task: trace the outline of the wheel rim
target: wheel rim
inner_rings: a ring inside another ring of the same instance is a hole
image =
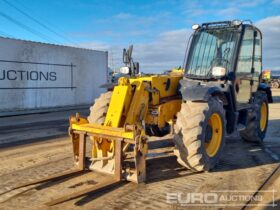
[[[261,108],[260,124],[260,128],[262,132],[265,130],[267,122],[267,104],[264,102],[263,101]]]
[[[213,113],[210,117],[208,121],[208,123],[206,131],[206,136],[205,146],[207,155],[211,157],[215,156],[219,149],[221,145],[223,128],[222,123],[222,121],[220,115],[216,113]],[[208,139],[207,137],[208,135],[209,137]],[[210,137],[209,135],[210,133]]]

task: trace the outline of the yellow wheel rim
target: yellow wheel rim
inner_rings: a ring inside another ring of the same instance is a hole
[[[216,113],[213,113],[209,119],[208,122],[208,128],[211,130],[206,131],[206,136],[209,135],[210,135],[210,137],[205,144],[206,151],[207,155],[211,157],[215,156],[219,149],[221,145],[223,128],[222,123],[222,121],[220,115]],[[208,132],[210,133],[207,133]]]
[[[265,130],[267,122],[267,104],[264,102],[263,101],[261,108],[260,124],[260,128],[262,132]]]

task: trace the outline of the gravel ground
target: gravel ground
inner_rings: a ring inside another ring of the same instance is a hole
[[[67,137],[56,138],[46,141],[24,145],[0,149],[0,209],[111,209],[131,209],[135,208],[140,209],[194,209],[198,206],[187,207],[177,203],[171,204],[167,202],[167,193],[181,193],[182,199],[186,199],[187,193],[209,193],[215,191],[229,197],[237,191],[247,191],[241,193],[249,196],[255,192],[276,168],[280,162],[280,91],[273,91],[275,103],[270,105],[270,116],[269,127],[265,143],[261,146],[244,142],[239,138],[231,139],[227,139],[227,143],[221,160],[215,169],[209,173],[204,173],[194,174],[178,165],[174,156],[159,158],[152,158],[147,161],[148,180],[146,184],[137,184],[125,182],[101,193],[89,195],[62,203],[52,207],[47,207],[44,203],[64,194],[67,194],[110,179],[106,176],[91,172],[71,179],[27,187],[8,192],[10,188],[24,182],[38,179],[69,170],[73,167],[72,160],[72,152],[71,143]],[[241,209],[246,202],[236,201],[229,202],[221,201],[215,206],[199,206],[203,209]],[[279,179],[276,179],[275,183],[270,185],[269,189],[280,190]],[[272,202],[271,197],[266,196],[263,202],[267,204]],[[276,199],[279,199],[279,192],[275,192]]]

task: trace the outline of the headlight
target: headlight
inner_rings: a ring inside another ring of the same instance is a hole
[[[216,66],[217,67],[213,67],[212,70],[212,75],[215,76],[219,76],[217,77],[224,76],[225,76],[226,72],[226,69],[224,67],[220,67]]]
[[[121,67],[120,69],[120,73],[125,74],[129,74],[130,72],[130,71],[129,67]]]

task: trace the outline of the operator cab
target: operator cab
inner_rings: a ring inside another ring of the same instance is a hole
[[[202,24],[201,27],[197,25],[195,32],[194,31],[191,47],[190,47],[188,59],[186,65],[186,76],[190,78],[203,79],[213,79],[225,76],[227,71],[231,71],[233,67],[233,62],[237,44],[239,39],[240,33],[240,29],[239,25],[234,25],[229,22],[223,22],[223,23],[213,25],[208,23]],[[216,71],[219,67],[220,72]]]
[[[200,26],[196,25],[193,26],[194,32],[192,36],[192,40],[185,66],[185,77],[194,80],[221,81],[225,84],[229,84],[233,86],[233,91],[236,98],[236,105],[238,109],[241,109],[249,103],[252,93],[257,91],[259,84],[262,67],[262,55],[261,51],[262,37],[260,30],[250,23],[247,23],[236,20],[232,21],[225,21],[221,22],[205,23]]]

